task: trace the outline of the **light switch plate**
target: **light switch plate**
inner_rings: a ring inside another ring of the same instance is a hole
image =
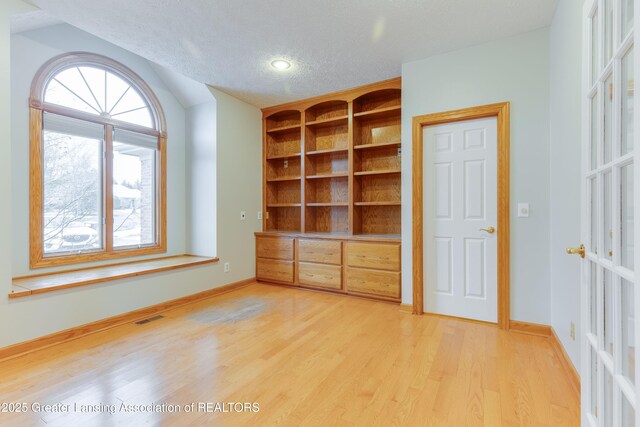
[[[518,203],[517,207],[518,217],[523,217],[521,218],[529,217],[529,204],[527,203]]]

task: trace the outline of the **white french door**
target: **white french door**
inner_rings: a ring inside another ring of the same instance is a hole
[[[636,411],[638,400],[636,373],[639,365],[634,351],[639,332],[636,323],[640,294],[636,288],[635,265],[639,265],[634,248],[639,236],[633,227],[638,211],[636,207],[639,186],[634,171],[636,160],[636,135],[633,122],[638,122],[638,104],[634,96],[634,82],[638,71],[634,59],[634,8],[636,0],[584,0],[583,80],[584,92],[584,112],[582,194],[582,234],[585,245],[582,266],[581,308],[583,325],[581,374],[582,402],[582,424],[594,426],[640,426]]]
[[[425,175],[423,187],[426,195],[424,202],[424,234],[425,254],[424,261],[425,283],[424,306],[428,312],[497,323],[497,235],[502,231],[497,229],[497,117],[490,117],[425,127],[423,131]]]

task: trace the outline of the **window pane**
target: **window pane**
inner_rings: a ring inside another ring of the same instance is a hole
[[[634,199],[633,190],[634,192],[633,179],[634,174],[633,163],[620,168],[620,241],[621,265],[630,269],[634,269]]]
[[[598,97],[597,92],[591,100],[591,123],[590,160],[591,170],[596,169],[598,160],[597,156],[598,144]]]
[[[633,110],[634,81],[633,72],[634,61],[633,58],[633,48],[622,58],[622,75],[621,80],[622,84],[621,99],[621,156],[633,150],[634,142],[633,137],[634,133]]]
[[[106,76],[107,72],[103,69],[99,69],[94,67],[82,66],[78,68],[83,80],[90,91],[92,100],[98,105],[101,113],[105,111],[106,82]]]
[[[156,202],[155,198],[156,190],[156,150],[137,145],[114,141],[113,182],[113,204],[114,222],[113,243],[114,247],[123,247],[156,244]]]
[[[622,34],[623,38],[627,35],[633,26],[634,15],[634,0],[622,0]]]
[[[623,427],[631,427],[635,426],[635,411],[626,398],[623,393],[622,398],[621,423]]]
[[[614,288],[612,275],[611,271],[604,269],[603,282],[603,309],[604,331],[604,350],[611,355],[613,354],[614,330]]]
[[[137,91],[132,88],[128,90],[109,112],[110,116],[115,119],[147,127],[152,127],[152,123],[150,111],[146,103]]]
[[[95,115],[100,115],[100,108],[92,98],[90,93],[83,81],[76,67],[62,72],[49,82],[45,94],[45,102],[70,108]]]
[[[612,103],[613,95],[613,85],[611,75],[605,82],[604,89],[604,113],[603,140],[603,165],[611,161],[612,147],[612,125],[613,113],[612,109],[613,105]]]
[[[598,10],[596,10],[591,20],[591,53],[592,51],[591,64],[592,84],[594,84],[598,77],[600,69],[599,68],[599,17]]]
[[[635,348],[634,305],[634,287],[633,283],[622,279],[621,284],[621,323],[622,361],[622,374],[628,378],[631,382],[635,384]]]
[[[143,108],[130,111],[124,112],[117,115],[113,115],[113,118],[122,121],[135,124],[146,127],[152,127],[152,122],[149,110],[145,108]]]
[[[102,159],[103,145],[101,140],[62,134],[45,130],[43,132],[43,159],[44,163],[43,192],[43,216],[44,254],[53,254],[103,249],[102,178]]]
[[[593,416],[597,418],[598,416],[597,384],[598,378],[598,369],[597,356],[595,350],[591,347],[590,349],[591,359],[590,361],[591,365],[590,373],[591,371],[590,386],[590,405],[591,403],[590,411]]]
[[[611,58],[613,49],[613,8],[614,0],[605,0],[604,4],[605,16],[604,28],[605,44],[605,66]]]
[[[612,193],[612,174],[610,170],[602,175],[603,179],[603,207],[602,211],[603,219],[603,248],[604,252],[603,256],[608,259],[612,259],[612,213],[611,215],[612,205],[611,199]]]
[[[106,83],[107,89],[105,111],[111,113],[112,111],[123,97],[131,88],[131,86],[121,78],[111,73],[107,73],[106,79]]]
[[[604,393],[603,418],[605,426],[613,426],[613,379],[607,368],[603,367],[604,375]]]
[[[599,300],[597,290],[597,265],[591,261],[590,266],[590,290],[589,294],[590,302],[590,328],[589,332],[596,336],[597,336],[597,308]]]
[[[150,109],[144,98],[135,88],[118,76],[101,68],[89,66],[75,66],[61,71],[52,78],[48,84],[45,93],[45,102],[63,106],[84,112],[135,124],[146,127],[153,127],[154,123]]]
[[[597,192],[598,188],[596,184],[597,183],[596,178],[592,178],[589,182],[590,188],[590,230],[591,251],[596,254],[598,254],[598,232],[597,234],[598,226],[598,213]]]

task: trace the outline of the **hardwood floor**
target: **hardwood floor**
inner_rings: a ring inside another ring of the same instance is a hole
[[[211,424],[229,426],[299,425],[426,426],[552,426],[579,425],[579,401],[547,338],[502,331],[492,326],[429,315],[415,316],[400,312],[397,305],[295,289],[257,284],[162,314],[164,318],[141,325],[129,324],[0,363],[0,402],[27,402],[30,411],[22,414],[0,413],[0,425],[14,426],[43,425],[194,425]],[[198,412],[198,402],[246,402],[259,404],[259,412]],[[180,405],[181,413],[120,412],[120,405],[154,403]],[[31,404],[71,404],[70,413],[33,413]],[[75,413],[73,405],[117,405],[115,413]],[[185,414],[184,405],[195,403],[195,411]]]

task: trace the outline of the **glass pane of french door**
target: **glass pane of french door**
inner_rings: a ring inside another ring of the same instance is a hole
[[[635,177],[634,171],[635,147],[634,113],[637,109],[634,94],[635,65],[634,58],[634,0],[585,0],[585,23],[588,29],[584,43],[587,62],[584,67],[588,72],[584,97],[586,113],[583,168],[584,191],[583,210],[586,220],[583,230],[587,253],[583,267],[583,318],[585,322],[582,355],[585,360],[582,386],[584,419],[593,427],[640,425],[636,420],[637,370],[635,346],[636,334],[636,299],[634,263]]]

